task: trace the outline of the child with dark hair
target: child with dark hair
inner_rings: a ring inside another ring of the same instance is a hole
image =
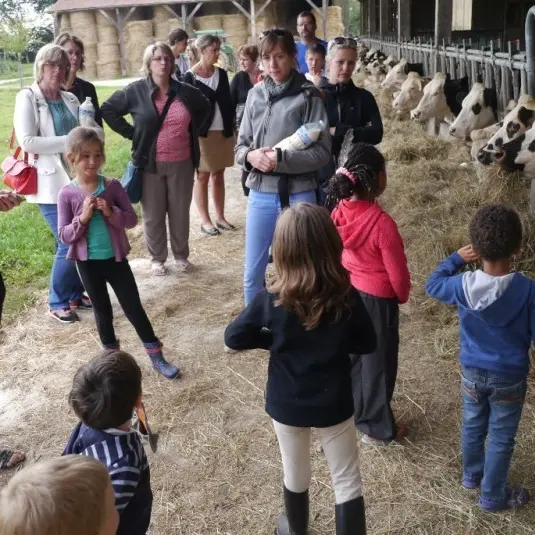
[[[316,429],[328,461],[336,501],[335,512],[337,535],[366,535],[365,511],[358,457],[358,447],[354,423],[349,354],[353,352],[370,352],[375,346],[375,334],[369,317],[358,294],[351,286],[348,273],[341,265],[342,243],[326,210],[310,203],[298,203],[283,211],[277,222],[273,244],[273,252],[276,275],[266,289],[256,295],[252,301],[225,331],[225,345],[234,350],[261,348],[270,350],[270,355],[266,393],[266,411],[272,419],[281,452],[284,477],[284,499],[286,514],[279,517],[276,535],[307,535],[309,515],[309,487],[311,479],[310,440],[312,427]]]
[[[344,247],[342,262],[345,268],[349,271],[352,285],[357,289],[372,319],[377,336],[377,346],[374,352],[352,356],[352,375],[356,425],[363,434],[362,443],[376,445],[389,445],[406,436],[407,429],[397,425],[391,406],[397,376],[399,341],[399,304],[408,301],[410,289],[410,277],[402,239],[395,222],[377,203],[377,198],[385,191],[387,179],[385,160],[381,153],[372,145],[360,143],[353,145],[353,133],[350,129],[345,137],[340,156],[341,166],[330,180],[327,192],[329,206],[334,207],[332,218],[342,239]]]
[[[325,68],[326,48],[320,43],[315,43],[307,48],[306,55],[306,63],[308,67],[308,72],[304,74],[306,78],[317,86],[320,87],[328,83],[328,79],[324,76]]]
[[[529,349],[535,335],[535,282],[524,276],[511,270],[512,257],[519,253],[522,240],[522,226],[519,216],[514,210],[501,205],[488,205],[479,209],[469,225],[470,244],[453,253],[436,269],[427,282],[426,291],[430,296],[449,304],[457,305],[459,313],[461,385],[463,403],[462,436],[462,486],[467,489],[480,488],[480,508],[489,512],[520,508],[528,502],[530,496],[525,488],[508,485],[508,473],[527,388],[526,380],[529,369]],[[464,271],[466,264],[482,261],[482,269]]]
[[[116,499],[115,504],[120,516],[120,520],[117,535],[143,535],[148,531],[151,515],[153,497],[150,482],[150,471],[143,445],[139,436],[132,428],[132,418],[134,409],[141,406],[142,384],[141,370],[133,357],[125,352],[117,351],[106,351],[78,369],[75,375],[72,389],[69,395],[69,402],[80,421],[71,435],[63,454],[78,454],[92,457],[102,462],[108,469]]]

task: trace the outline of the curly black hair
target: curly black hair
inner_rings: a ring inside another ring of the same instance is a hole
[[[469,226],[469,235],[473,249],[480,255],[482,259],[493,261],[510,258],[521,245],[523,232],[520,218],[517,212],[513,209],[500,204],[482,206],[472,219]]]
[[[356,143],[351,149],[343,166],[354,175],[357,183],[353,183],[346,175],[339,173],[335,174],[329,181],[327,188],[327,208],[332,209],[342,200],[350,198],[355,194],[361,200],[374,200],[380,193],[380,189],[379,178],[380,174],[386,170],[386,164],[385,159],[381,152],[371,144],[363,143]]]

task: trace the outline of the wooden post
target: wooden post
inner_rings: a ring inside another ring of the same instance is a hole
[[[389,0],[379,0],[379,29],[380,39],[384,39],[388,33],[389,29],[388,20],[388,16]]]
[[[117,23],[116,23],[119,35],[120,59],[121,69],[121,73],[124,77],[127,74],[126,69],[125,51],[124,40],[124,34],[123,29],[124,31],[123,17],[120,8],[116,8],[116,13]]]
[[[185,4],[182,4],[181,7],[181,15],[183,27],[184,30],[187,31],[187,8]]]
[[[411,36],[411,0],[398,0],[398,42],[406,41],[410,40]]]
[[[54,38],[58,37],[60,25],[59,22],[59,15],[56,11],[54,14]]]
[[[252,42],[255,43],[257,42],[256,25],[256,13],[255,0],[250,0],[250,16],[251,30],[251,34]]]
[[[435,47],[441,46],[444,40],[449,44],[451,40],[453,12],[453,0],[435,0]]]
[[[360,6],[361,4],[361,8],[360,15],[361,15],[360,22],[361,28],[360,26],[360,31],[361,35],[370,34],[369,25],[369,0],[362,0]]]
[[[349,23],[350,15],[349,4],[349,0],[343,0],[342,9],[342,18],[344,22],[344,29],[345,29],[344,33],[345,37],[350,35],[349,30]],[[362,23],[362,12],[361,14],[361,25]]]
[[[375,37],[377,32],[376,19],[376,2],[379,0],[369,0],[367,1],[368,31],[370,36]]]
[[[327,31],[328,6],[328,0],[322,0],[322,8],[323,28],[323,37],[326,42],[328,40]]]

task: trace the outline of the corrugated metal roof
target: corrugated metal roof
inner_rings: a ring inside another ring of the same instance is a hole
[[[196,4],[201,0],[169,0],[162,2],[162,0],[58,0],[50,9],[51,11],[56,12],[75,11],[127,7],[140,6],[150,6],[170,4]],[[228,0],[220,0],[218,1],[230,1]],[[210,0],[213,2],[218,0]]]

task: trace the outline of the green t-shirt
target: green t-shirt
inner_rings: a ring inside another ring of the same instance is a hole
[[[87,241],[88,255],[88,260],[106,260],[114,257],[115,255],[109,232],[103,215],[100,210],[95,209],[89,223],[86,237]],[[99,176],[99,184],[97,188],[93,193],[94,196],[98,196],[104,191],[106,183],[104,176]],[[77,187],[80,187],[75,179],[71,182]]]

